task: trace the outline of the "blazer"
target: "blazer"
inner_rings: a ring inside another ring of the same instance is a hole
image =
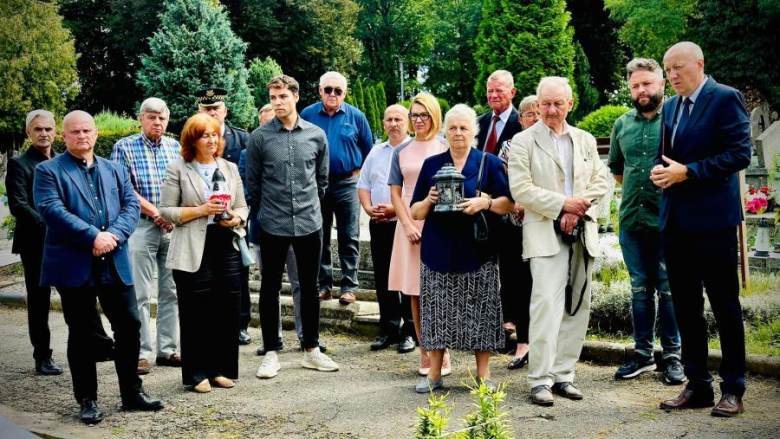
[[[12,248],[13,253],[18,254],[28,251],[42,252],[46,230],[46,226],[40,214],[36,211],[34,202],[33,189],[34,172],[37,165],[49,159],[34,147],[30,147],[25,153],[8,161],[8,168],[5,182],[8,196],[8,203],[11,214],[17,219]]]
[[[223,151],[222,158],[235,164],[238,165],[241,151],[245,150],[250,141],[250,135],[244,130],[230,126],[225,123],[225,132],[223,136],[225,143],[225,147]]]
[[[540,120],[530,128],[514,136],[509,151],[508,169],[510,189],[514,200],[525,207],[523,223],[523,258],[553,256],[561,250],[552,221],[561,214],[565,198],[565,175],[558,151],[550,136],[547,126]],[[594,257],[599,254],[597,226],[597,202],[606,195],[609,186],[607,169],[599,157],[595,138],[591,134],[574,127],[569,127],[573,143],[573,196],[590,200],[597,200],[586,213],[585,224],[585,244],[589,254]]]
[[[722,230],[740,224],[743,217],[738,177],[737,173],[749,165],[752,153],[749,118],[743,95],[733,88],[716,83],[710,76],[699,93],[685,128],[672,147],[672,134],[681,100],[679,95],[672,97],[664,104],[663,115],[662,140],[655,164],[662,164],[661,155],[683,164],[694,174],[693,178],[671,186],[663,191],[659,217],[659,226],[662,231],[668,223],[671,215],[678,226],[689,232],[702,232]]]
[[[34,181],[34,197],[37,209],[47,226],[42,264],[41,286],[79,287],[88,283],[93,270],[93,257],[92,252],[94,241],[100,231],[91,223],[98,212],[82,172],[69,153],[62,153],[54,158],[43,162],[36,167]],[[127,241],[135,230],[139,220],[140,206],[126,168],[109,160],[94,156],[99,172],[100,186],[108,216],[109,227],[105,230],[117,236],[118,240],[112,259],[120,280],[124,285],[134,285]]]
[[[203,182],[193,162],[189,162],[179,159],[169,164],[166,170],[166,176],[161,189],[160,215],[163,219],[174,224],[166,264],[167,268],[190,272],[195,272],[200,268],[205,247],[206,231],[208,224],[208,215],[185,222],[181,222],[181,214],[184,207],[196,207],[206,203],[203,187]],[[229,207],[241,220],[241,225],[234,229],[236,236],[243,239],[245,235],[245,227],[249,211],[245,200],[242,182],[236,165],[221,158],[217,158],[218,167],[224,174],[231,192]],[[237,244],[234,240],[234,247],[238,250]]]
[[[498,155],[500,151],[503,142],[510,140],[514,137],[514,135],[522,131],[522,126],[519,121],[519,112],[513,107],[510,115],[503,129],[501,134],[498,138],[493,154]],[[478,117],[477,121],[479,128],[477,139],[477,147],[480,151],[484,151],[485,144],[491,127],[493,112],[491,111]]]

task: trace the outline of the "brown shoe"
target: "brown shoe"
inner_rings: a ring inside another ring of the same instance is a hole
[[[356,297],[354,293],[352,292],[345,292],[343,293],[342,293],[339,299],[339,303],[343,305],[348,305],[352,303],[356,302]]]
[[[193,385],[193,390],[198,393],[205,393],[210,392],[212,388],[210,384],[208,379],[205,379],[198,384],[194,386]]]
[[[214,377],[209,380],[215,387],[226,388],[231,388],[235,386],[235,382],[227,378],[220,376],[216,376],[218,377]]]
[[[712,416],[723,417],[733,417],[744,412],[744,408],[742,400],[742,397],[731,394],[723,394],[718,404],[712,409],[711,414]]]
[[[714,405],[714,396],[711,390],[709,392],[701,390],[702,391],[695,391],[688,389],[684,389],[683,391],[676,399],[663,401],[660,405],[660,409],[669,410],[711,407]]]
[[[559,383],[555,383],[552,387],[552,393],[556,394],[572,400],[583,400],[583,394],[570,382],[561,382]]]
[[[175,352],[170,355],[166,357],[157,357],[156,361],[156,365],[160,366],[175,367],[181,367],[181,356]]]
[[[148,360],[142,358],[138,360],[137,374],[140,375],[144,375],[149,373],[150,371],[150,365]]]
[[[333,297],[332,293],[333,292],[324,290],[319,292],[319,299],[322,301],[324,301],[331,300]]]

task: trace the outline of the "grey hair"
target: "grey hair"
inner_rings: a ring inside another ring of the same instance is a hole
[[[628,63],[626,67],[627,73],[627,79],[630,79],[633,73],[638,70],[644,70],[654,74],[660,79],[664,78],[663,77],[663,71],[661,67],[658,62],[653,59],[643,58],[634,58]]]
[[[501,81],[507,84],[510,89],[514,88],[514,82],[513,75],[509,71],[505,70],[496,70],[488,77],[487,82],[488,83],[495,81]]]
[[[161,99],[154,97],[150,97],[143,101],[140,107],[139,116],[145,113],[153,113],[169,115],[170,113],[169,109],[166,103]]]
[[[273,111],[273,108],[271,104],[265,104],[265,105],[261,107],[258,111],[258,115],[260,115],[264,113],[269,111]]]
[[[56,124],[56,120],[54,116],[50,111],[39,109],[31,111],[27,114],[26,119],[25,127],[28,128],[36,117],[41,117],[49,119]]]
[[[543,77],[540,81],[537,88],[536,94],[540,96],[542,91],[545,87],[552,86],[563,87],[567,96],[569,100],[573,99],[573,92],[568,78],[562,77],[557,77],[551,76],[549,77]]]
[[[535,95],[530,95],[522,99],[522,100],[518,106],[518,110],[521,114],[528,110],[537,106],[538,102],[538,97]]]
[[[474,135],[471,146],[476,148],[477,144],[476,138],[479,132],[479,127],[477,123],[477,116],[475,111],[470,107],[464,104],[456,104],[445,115],[443,124],[444,126],[445,136],[448,129],[448,127],[451,117],[464,116],[469,119],[470,126]]]
[[[345,89],[349,86],[346,78],[341,73],[334,71],[329,71],[322,75],[319,82],[320,87],[322,87],[327,79],[333,78],[338,80],[343,83]]]

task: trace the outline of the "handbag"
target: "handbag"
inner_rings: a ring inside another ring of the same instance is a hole
[[[238,237],[238,245],[241,256],[242,262],[245,267],[248,267],[256,263],[254,253],[250,250],[245,238]]]
[[[488,243],[490,236],[490,232],[487,219],[483,211],[480,211],[475,215],[473,227],[474,239],[477,245],[478,249],[482,251],[489,250]],[[478,175],[476,190],[476,196],[480,198],[482,193],[481,189],[484,170],[484,166],[487,154],[483,153],[480,164]]]

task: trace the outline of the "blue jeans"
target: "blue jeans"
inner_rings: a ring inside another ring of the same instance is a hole
[[[628,231],[621,228],[619,232],[619,238],[626,266],[629,272],[632,291],[632,306],[635,347],[636,354],[645,358],[652,358],[655,331],[656,311],[655,292],[659,294],[658,312],[661,328],[661,342],[664,360],[681,358],[681,342],[668,281],[663,253],[663,236],[661,232],[644,232]]]
[[[333,286],[333,274],[331,250],[331,232],[334,214],[336,218],[338,247],[338,252],[341,265],[341,279],[340,286],[342,293],[357,290],[358,286],[359,234],[360,234],[359,221],[360,206],[357,191],[358,176],[353,176],[342,180],[330,182],[322,202],[323,233],[321,261],[318,279],[318,291],[331,291]]]

